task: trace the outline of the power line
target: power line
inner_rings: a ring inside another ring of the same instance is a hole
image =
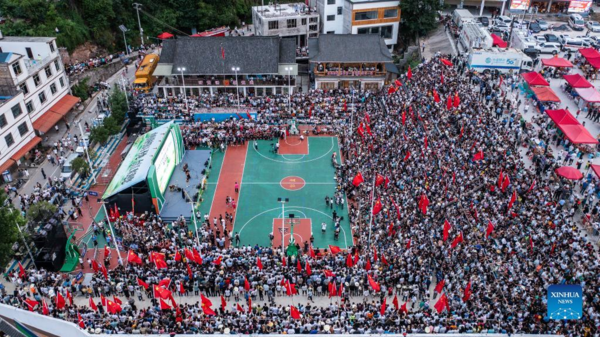
[[[140,8],[139,11],[143,13],[152,19],[161,24],[168,27],[169,28],[174,31],[181,33],[181,34],[189,37],[191,35],[179,30],[172,26],[156,18],[144,10]]]

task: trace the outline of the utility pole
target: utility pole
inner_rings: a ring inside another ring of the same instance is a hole
[[[141,44],[144,45],[143,30],[142,26],[141,28],[141,23],[140,18],[139,11],[142,5],[138,3],[133,3],[134,8],[136,9],[137,13],[138,24],[140,32]]]

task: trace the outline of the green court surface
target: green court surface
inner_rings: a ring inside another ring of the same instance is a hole
[[[198,208],[202,215],[209,213],[210,211],[216,188],[223,162],[225,153],[220,151],[213,151],[211,158],[211,170],[209,176],[207,180],[207,185],[202,197],[203,200]],[[200,225],[203,219],[198,219]],[[189,226],[193,231],[193,224]]]
[[[278,198],[289,198],[289,202],[285,206],[285,215],[294,214],[296,219],[311,219],[302,221],[303,229],[294,232],[303,234],[301,239],[295,234],[296,242],[301,245],[310,239],[310,222],[315,247],[324,248],[331,244],[344,248],[352,246],[352,236],[345,199],[344,208],[335,205],[333,209],[326,207],[325,196],[333,197],[336,189],[335,172],[331,159],[333,153],[337,152],[338,164],[340,159],[337,137],[309,137],[309,155],[281,155],[271,152],[272,141],[258,141],[258,151],[250,144],[248,148],[241,186],[234,228],[234,233],[239,232],[242,245],[270,246],[269,233],[273,232],[274,236],[281,238],[281,232],[278,227],[275,232],[273,228],[275,219],[282,217],[282,205],[278,202]],[[332,216],[334,210],[343,217],[339,239],[334,240],[334,228]],[[327,233],[322,233],[321,226],[323,222],[327,223]],[[281,182],[287,177],[287,189],[283,188]],[[306,181],[303,186],[301,180]]]

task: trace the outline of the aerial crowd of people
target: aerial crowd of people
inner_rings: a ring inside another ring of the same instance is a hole
[[[542,333],[590,337],[600,332],[600,255],[591,238],[577,227],[581,212],[597,218],[599,206],[595,202],[599,187],[589,175],[577,183],[560,178],[552,172],[565,161],[583,156],[574,145],[559,136],[551,124],[531,123],[519,111],[531,101],[519,92],[520,77],[482,74],[466,69],[464,58],[435,56],[379,92],[356,90],[316,90],[292,95],[291,111],[285,95],[269,97],[243,97],[240,104],[258,114],[254,120],[242,116],[223,122],[195,122],[182,97],[139,96],[136,101],[143,114],[188,120],[181,128],[186,146],[226,147],[257,139],[271,139],[281,136],[279,128],[291,115],[309,124],[332,130],[340,138],[342,160],[337,167],[339,188],[346,196],[355,245],[343,251],[298,242],[299,258],[284,256],[279,247],[239,246],[232,230],[234,217],[230,212],[214,220],[204,215],[199,237],[184,220],[167,223],[154,214],[122,215],[111,224],[128,255],[124,264],[108,271],[110,253],[99,250],[97,261],[81,260],[81,265],[95,271],[90,285],[84,286],[69,275],[33,269],[16,271],[9,277],[16,289],[11,293],[2,288],[2,303],[70,321],[94,333],[205,333],[388,333],[451,332]],[[546,288],[553,284],[582,284],[585,309],[582,320],[554,321],[546,315]],[[193,107],[235,106],[239,103],[234,95],[187,97]],[[93,226],[96,235],[110,236],[108,225],[102,222]],[[532,149],[528,140],[537,139],[546,144],[542,152]],[[552,143],[558,146],[550,157]]]

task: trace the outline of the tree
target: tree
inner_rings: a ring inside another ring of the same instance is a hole
[[[27,220],[34,223],[47,221],[58,211],[57,206],[46,201],[37,202],[32,204],[27,211]]]
[[[409,18],[402,21],[401,30],[406,41],[408,43],[412,42],[416,37],[425,35],[437,27],[437,19],[436,21],[437,12],[441,7],[439,0],[403,0],[401,3],[401,13],[404,18]]]
[[[80,175],[85,178],[87,177],[90,171],[90,168],[88,163],[84,158],[80,157],[79,157],[75,159],[71,162],[71,163],[73,171],[77,172]]]
[[[113,92],[109,99],[109,103],[111,110],[111,115],[114,119],[116,123],[120,127],[124,123],[126,115],[128,110],[126,97],[125,96],[126,94],[117,87],[116,83]]]
[[[103,126],[99,126],[92,128],[90,132],[90,141],[92,142],[96,142],[100,144],[105,144],[108,139],[110,135],[107,129]]]
[[[18,230],[16,226],[24,226],[26,222],[24,218],[21,216],[20,212],[14,209],[12,205],[7,203],[7,196],[3,190],[0,190],[0,206],[0,218],[0,265],[6,266],[14,254],[13,247],[18,238]]]
[[[87,100],[89,96],[88,93],[88,87],[89,77],[86,77],[81,80],[75,85],[72,88],[73,95],[80,98],[83,101]]]

